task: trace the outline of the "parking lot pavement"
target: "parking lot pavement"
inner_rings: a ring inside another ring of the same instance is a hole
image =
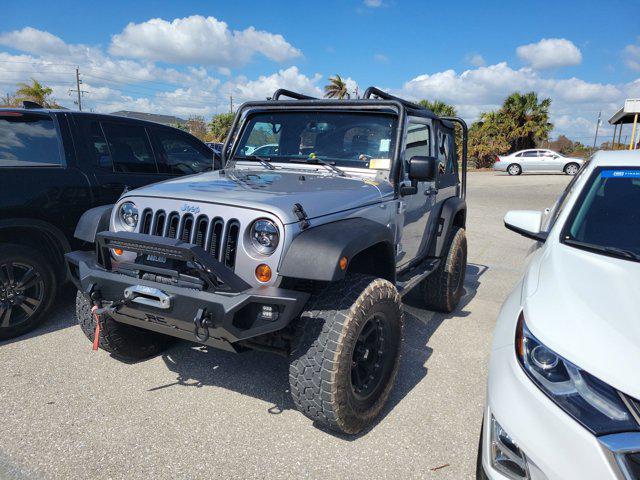
[[[261,352],[236,355],[179,342],[159,357],[137,363],[123,363],[112,358],[104,351],[95,352],[75,323],[72,287],[67,286],[46,325],[31,334],[0,344],[2,424],[0,428],[0,478],[128,478],[341,478],[372,477],[460,479],[473,478],[493,323],[502,301],[523,270],[525,255],[533,243],[503,228],[502,217],[508,209],[541,209],[550,206],[570,179],[563,175],[525,175],[514,177],[485,172],[469,174],[468,201],[469,266],[466,279],[466,294],[459,309],[452,315],[434,314],[423,309],[414,293],[405,298],[407,324],[404,350],[398,381],[384,415],[371,430],[355,438],[334,435],[318,429],[294,408],[287,390],[287,360]]]

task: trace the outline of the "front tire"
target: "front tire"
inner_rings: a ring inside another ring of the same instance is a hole
[[[522,169],[520,165],[515,163],[510,165],[507,168],[507,173],[512,176],[516,176],[521,174],[522,173]]]
[[[47,259],[32,247],[12,244],[0,245],[0,340],[12,338],[31,331],[44,321],[46,313],[56,296],[56,282],[53,267]]]
[[[449,237],[449,241],[443,255],[442,261],[436,270],[420,283],[423,298],[427,307],[432,310],[447,313],[452,312],[458,305],[463,293],[467,262],[467,242],[464,228],[454,227]]]
[[[564,168],[564,173],[568,175],[573,176],[577,174],[580,168],[580,166],[576,163],[568,163]]]
[[[171,337],[117,322],[102,316],[100,320],[99,347],[117,357],[127,360],[139,360],[156,355],[165,349],[173,339]],[[76,315],[82,331],[92,343],[95,337],[96,321],[91,311],[91,304],[88,298],[79,291],[76,298]]]
[[[403,316],[400,296],[394,285],[386,280],[358,274],[347,276],[344,280],[330,284],[322,290],[313,295],[299,320],[291,354],[289,375],[291,395],[298,410],[314,421],[335,431],[348,434],[356,434],[372,423],[382,409],[389,396],[397,375],[403,332]]]

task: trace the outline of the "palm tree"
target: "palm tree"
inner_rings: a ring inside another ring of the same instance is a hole
[[[440,100],[436,100],[432,101],[424,99],[418,102],[418,104],[429,109],[437,115],[440,116],[457,116],[456,108],[452,105],[446,103]]]
[[[337,73],[334,77],[329,77],[329,83],[324,88],[326,98],[337,98],[339,99],[350,98],[350,94],[347,89],[347,85],[345,81],[340,77]]]
[[[529,148],[533,148],[539,143],[548,139],[548,135],[553,128],[553,124],[549,122],[549,109],[551,102],[551,98],[546,98],[539,101],[536,92],[530,92],[523,94],[516,92],[506,98],[499,113],[503,116],[509,130],[509,140],[513,150],[519,150]]]
[[[49,98],[53,91],[52,88],[45,86],[36,80],[32,78],[32,84],[21,83],[17,84],[19,88],[16,92],[16,96],[21,100],[27,100],[32,101],[41,105],[44,107],[49,108],[55,106],[56,104],[55,100]]]

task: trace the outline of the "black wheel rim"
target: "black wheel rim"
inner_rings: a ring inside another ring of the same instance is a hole
[[[44,281],[41,274],[34,266],[18,262],[7,262],[0,264],[0,328],[14,327],[27,321],[36,313],[43,301],[45,290]]]
[[[388,350],[388,334],[385,319],[382,313],[376,313],[367,320],[361,329],[352,354],[351,369],[351,385],[354,396],[361,401],[367,401],[376,395],[383,380],[387,365],[386,365],[393,356]]]

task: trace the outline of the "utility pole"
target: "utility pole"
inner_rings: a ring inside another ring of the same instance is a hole
[[[231,94],[230,97],[230,112],[233,113],[233,98]]]
[[[595,149],[598,135],[599,128],[601,120],[601,110],[598,115],[595,133],[593,148]]]
[[[77,87],[74,91],[74,89],[69,89],[69,93],[70,95],[73,91],[77,93],[77,101],[73,102],[78,105],[80,111],[82,111],[82,106],[81,99],[83,94],[88,92],[81,89],[82,80],[80,79],[79,68],[78,66],[76,69],[76,83]]]

